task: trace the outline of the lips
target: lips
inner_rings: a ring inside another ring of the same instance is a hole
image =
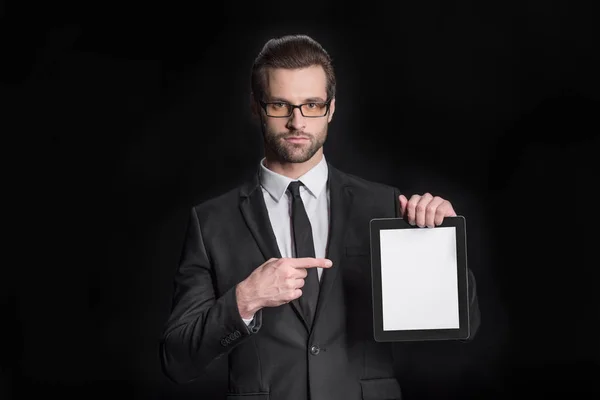
[[[289,136],[285,138],[285,140],[294,141],[305,141],[310,139],[309,137],[303,136]]]

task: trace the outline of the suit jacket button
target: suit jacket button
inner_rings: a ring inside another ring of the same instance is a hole
[[[310,353],[313,355],[318,355],[320,351],[320,347],[317,345],[312,345],[310,348]]]
[[[227,342],[225,339],[222,339],[220,342],[222,346],[226,347],[228,343]]]

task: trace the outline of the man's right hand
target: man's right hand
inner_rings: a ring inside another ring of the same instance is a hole
[[[301,296],[307,273],[306,268],[312,268],[316,267],[327,268],[332,267],[332,262],[324,258],[271,258],[252,272],[250,276],[236,286],[236,293],[239,312],[242,318],[249,319],[259,310],[264,307],[276,307],[289,302]]]

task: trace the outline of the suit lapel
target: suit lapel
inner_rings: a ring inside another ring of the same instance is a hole
[[[318,302],[315,317],[315,325],[326,305],[331,291],[338,276],[341,262],[344,239],[345,225],[352,207],[353,197],[350,187],[342,173],[328,165],[329,175],[328,182],[330,194],[330,216],[328,240],[326,254],[326,258],[330,259],[333,263],[333,267],[323,270],[322,279]]]
[[[262,191],[259,184],[257,174],[254,179],[241,188],[240,194],[241,196],[240,208],[247,225],[259,247],[266,261],[271,258],[280,258],[281,256],[271,224],[264,200]]]
[[[258,173],[254,179],[242,187],[240,193],[241,197],[240,208],[247,225],[262,253],[265,261],[271,258],[281,258],[281,254],[271,224],[261,188],[259,182]],[[311,330],[303,315],[299,300],[295,299],[289,303],[296,313],[301,319],[307,331]]]

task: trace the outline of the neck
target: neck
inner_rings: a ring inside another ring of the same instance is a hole
[[[292,163],[282,162],[272,157],[268,153],[265,157],[265,167],[274,172],[292,179],[296,179],[305,174],[319,163],[323,158],[323,152],[321,148],[312,158],[303,163]]]

